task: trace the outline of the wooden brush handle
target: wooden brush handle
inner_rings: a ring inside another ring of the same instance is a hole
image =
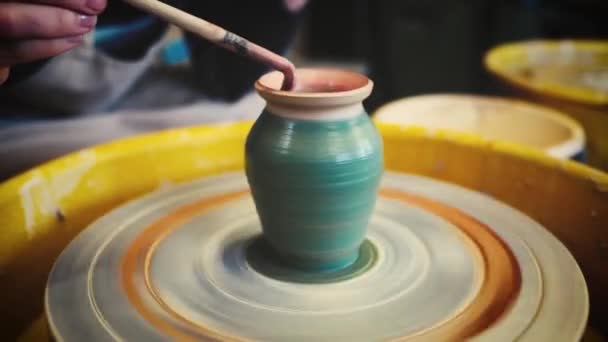
[[[282,90],[291,90],[294,85],[295,66],[287,59],[245,39],[216,25],[159,1],[155,0],[122,0],[127,3],[141,10],[155,15],[176,26],[193,33],[224,48],[244,56],[252,58],[266,64],[275,69],[281,71],[284,75]]]
[[[156,0],[124,0],[125,2],[146,12],[151,13],[183,29],[196,34],[212,42],[221,43],[227,31],[216,25],[178,9]]]

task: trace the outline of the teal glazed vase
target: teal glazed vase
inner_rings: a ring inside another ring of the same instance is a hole
[[[265,75],[256,82],[256,90],[266,101],[266,107],[249,132],[246,143],[245,169],[266,244],[284,264],[309,271],[336,270],[353,264],[358,258],[360,248],[365,239],[370,217],[375,206],[378,189],[383,170],[383,150],[382,139],[362,105],[363,100],[370,95],[374,84],[367,77],[353,72],[329,69],[301,69],[296,72],[297,87],[291,91],[281,91],[282,74],[274,72]]]

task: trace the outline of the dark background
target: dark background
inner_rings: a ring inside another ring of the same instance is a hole
[[[454,0],[432,1],[408,0],[335,0],[327,1],[311,0],[307,11],[302,44],[308,58],[363,63],[368,74],[375,81],[375,90],[366,104],[369,110],[395,98],[426,93],[449,92],[461,92],[485,94],[495,94],[503,92],[496,81],[484,70],[482,61],[484,53],[490,48],[498,44],[517,40],[571,38],[608,38],[608,0]]]

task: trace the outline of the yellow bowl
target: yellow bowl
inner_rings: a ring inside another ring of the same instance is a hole
[[[69,241],[93,220],[126,201],[167,184],[230,171],[242,170],[244,161],[244,141],[252,123],[242,123],[178,129],[125,139],[86,149],[49,162],[0,184],[0,216],[3,220],[3,233],[0,242],[1,297],[0,315],[3,325],[0,335],[5,340],[12,340],[21,333],[24,340],[36,340],[45,337],[44,320],[41,316],[45,282],[52,263]],[[591,304],[591,321],[605,327],[608,319],[608,273],[605,266],[608,244],[608,174],[565,160],[550,158],[543,152],[513,144],[488,141],[473,135],[446,132],[430,135],[426,130],[379,124],[385,143],[386,169],[424,175],[451,182],[489,194],[523,211],[543,224],[567,246],[578,261],[589,285]]]
[[[518,95],[533,101],[553,107],[571,116],[581,123],[585,131],[587,140],[586,154],[589,164],[608,171],[608,41],[574,40],[539,40],[508,43],[490,49],[485,55],[484,62],[486,69],[500,80]]]
[[[575,121],[559,111],[514,99],[460,94],[435,94],[408,97],[396,100],[382,106],[373,113],[375,122],[401,125],[407,127],[416,127],[425,128],[430,132],[439,132],[443,130],[473,134],[490,141],[504,141],[541,150],[551,156],[561,159],[579,159],[583,153],[585,138],[582,127]]]

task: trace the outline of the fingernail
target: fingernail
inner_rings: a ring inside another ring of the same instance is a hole
[[[96,12],[102,11],[105,8],[106,0],[88,0],[86,4],[88,6],[87,7]]]
[[[69,43],[73,43],[77,44],[82,42],[84,38],[83,34],[78,36],[75,36],[66,38],[66,39]]]
[[[97,21],[97,16],[81,15],[80,14],[79,19],[80,26],[87,28],[93,28],[95,25]]]

